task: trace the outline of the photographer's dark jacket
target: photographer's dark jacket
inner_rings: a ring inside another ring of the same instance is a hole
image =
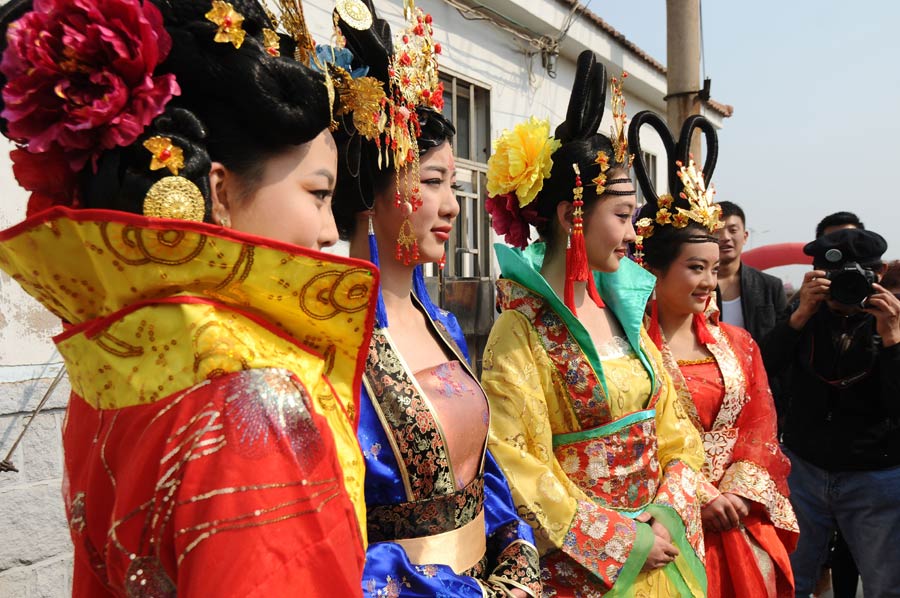
[[[762,345],[765,337],[775,326],[787,309],[787,304],[782,281],[778,278],[760,271],[742,263],[739,270],[741,307],[744,323],[744,327],[758,344]],[[717,288],[717,300],[720,313],[722,309],[721,293]]]
[[[800,457],[818,467],[831,471],[871,470],[900,466],[900,344],[885,348],[876,332],[875,316],[863,313],[847,317],[838,316],[823,305],[801,331],[794,331],[786,321],[779,323],[768,337],[768,360],[778,369],[790,367],[792,371],[789,393],[790,401],[783,406],[783,444]]]

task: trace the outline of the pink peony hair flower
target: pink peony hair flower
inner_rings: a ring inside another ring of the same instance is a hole
[[[2,91],[5,107],[0,115],[6,120],[9,137],[24,145],[29,153],[59,155],[73,172],[79,172],[89,160],[95,169],[98,156],[106,150],[131,145],[180,89],[173,74],[154,75],[154,71],[169,53],[172,43],[158,8],[148,0],[33,0],[33,10],[10,25],[0,69],[7,81]],[[16,162],[22,164],[24,155]]]

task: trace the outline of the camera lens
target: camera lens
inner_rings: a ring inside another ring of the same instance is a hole
[[[830,295],[833,300],[846,305],[858,305],[867,297],[871,294],[871,284],[864,272],[854,269],[847,269],[833,274],[831,278]]]

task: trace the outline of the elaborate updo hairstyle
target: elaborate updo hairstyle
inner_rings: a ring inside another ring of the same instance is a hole
[[[395,180],[395,165],[392,151],[386,153],[371,140],[359,133],[353,123],[352,115],[346,114],[340,120],[340,127],[334,132],[339,152],[338,177],[332,209],[340,237],[346,240],[354,233],[358,213],[372,208],[376,197],[390,187]],[[387,22],[377,16],[372,0],[362,0],[372,14],[373,22],[371,27],[361,30],[349,24],[336,12],[340,29],[353,56],[351,70],[367,69],[367,75],[380,81],[389,95],[391,88],[390,63],[394,53],[391,28]],[[416,111],[420,133],[417,137],[419,157],[447,141],[451,141],[456,132],[451,122],[439,112],[429,107],[417,106]]]
[[[538,218],[535,226],[542,239],[552,246],[554,239],[554,227],[557,205],[564,201],[572,201],[572,190],[575,186],[575,174],[573,163],[578,165],[584,188],[584,209],[586,214],[601,196],[596,194],[596,185],[593,181],[601,172],[601,166],[597,159],[599,151],[605,153],[608,158],[609,170],[627,170],[629,158],[628,154],[617,153],[610,138],[598,132],[604,114],[607,96],[607,75],[605,67],[598,61],[594,52],[587,50],[580,54],[577,60],[577,71],[567,110],[566,119],[556,128],[554,136],[562,145],[551,155],[553,163],[549,177],[543,181],[543,187],[536,197],[535,202]]]
[[[703,184],[708,184],[717,162],[718,150],[716,130],[709,120],[699,115],[690,116],[684,123],[677,143],[662,118],[650,111],[642,111],[634,116],[629,127],[629,146],[633,149],[635,157],[635,173],[647,202],[637,214],[638,235],[641,235],[641,224],[649,222],[653,233],[642,238],[642,254],[644,266],[664,273],[676,259],[685,243],[718,242],[709,227],[691,218],[683,217],[684,225],[673,224],[674,215],[679,213],[679,208],[690,212],[695,208],[684,194],[685,184],[679,176],[683,166],[689,170],[691,161],[690,146],[693,133],[698,129],[704,134],[706,142],[706,157],[702,172]],[[640,128],[647,124],[656,131],[663,143],[666,154],[665,166],[670,194],[658,195],[648,169],[642,157],[640,141]],[[713,210],[718,214],[718,206],[713,206]],[[718,222],[718,216],[712,216]],[[660,219],[669,221],[660,223]],[[635,252],[641,252],[639,246]]]
[[[260,179],[267,159],[314,138],[329,126],[331,109],[323,75],[293,59],[296,44],[284,34],[267,47],[263,31],[276,29],[257,0],[229,0],[240,17],[244,36],[241,42],[215,41],[220,26],[205,16],[214,7],[210,0],[143,0],[146,14],[154,4],[162,17],[162,26],[171,39],[171,47],[144,45],[145,52],[157,51],[163,60],[152,71],[153,81],[162,78],[175,82],[177,88],[162,112],[140,133],[135,141],[102,150],[81,168],[75,168],[76,188],[67,205],[89,208],[102,208],[142,214],[145,195],[154,183],[171,174],[167,169],[149,170],[150,154],[142,143],[154,135],[167,137],[184,152],[184,166],[177,174],[192,181],[201,190],[205,203],[204,221],[211,221],[209,174],[211,162],[216,160],[238,175],[247,195],[253,192]],[[14,0],[1,9],[4,51],[9,25],[32,8],[29,0]],[[7,120],[2,120],[3,133],[21,144],[28,141],[8,135]],[[88,86],[90,72],[82,76],[80,83]],[[155,9],[148,19],[157,27]]]

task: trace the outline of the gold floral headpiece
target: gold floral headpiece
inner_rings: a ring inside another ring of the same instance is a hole
[[[626,113],[625,109],[626,103],[622,88],[624,80],[628,77],[628,73],[623,71],[621,79],[613,77],[610,82],[612,97],[611,105],[612,105],[613,124],[611,130],[610,139],[614,150],[616,163],[625,165],[626,170],[630,168],[634,157],[628,153],[628,144],[626,122]]]
[[[687,201],[689,207],[673,207],[674,201],[671,195],[664,195],[658,198],[656,216],[652,219],[648,217],[642,218],[636,222],[637,235],[643,239],[652,236],[655,226],[671,225],[677,228],[684,228],[692,221],[702,226],[711,234],[722,228],[721,216],[721,207],[714,202],[715,190],[713,185],[706,186],[703,173],[697,169],[691,157],[686,168],[681,161],[675,162],[679,169],[678,176],[685,188],[679,194],[680,199]]]

